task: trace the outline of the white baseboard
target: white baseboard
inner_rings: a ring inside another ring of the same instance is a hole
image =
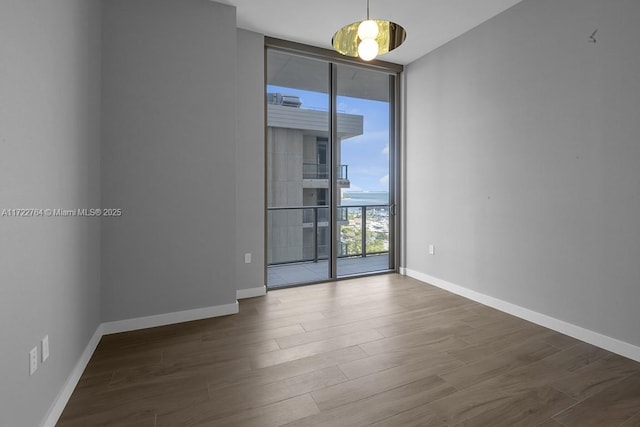
[[[79,359],[40,427],[55,427],[79,380],[103,335],[130,331],[147,328],[167,325],[189,321],[239,313],[239,305],[237,301],[235,303],[183,311],[150,316],[139,318],[103,323],[99,325]]]
[[[407,275],[407,269],[404,267],[399,267],[398,272],[399,274],[405,276],[403,275]]]
[[[41,425],[43,427],[54,427],[59,419],[79,380],[94,352],[102,336],[102,325],[99,325],[88,343],[61,390],[58,396],[51,407],[45,419]]]
[[[411,277],[472,300],[556,331],[636,361],[640,362],[640,347],[631,344],[555,318],[534,311],[478,292],[414,270],[406,269],[406,274]]]
[[[103,331],[103,335],[130,331],[185,322],[213,317],[216,317],[238,313],[239,309],[238,301],[234,302],[236,303],[175,312],[123,320],[119,321],[107,322],[102,324]]]
[[[262,286],[260,287],[250,288],[237,290],[236,293],[236,298],[239,299],[243,299],[257,297],[266,295],[266,286]]]

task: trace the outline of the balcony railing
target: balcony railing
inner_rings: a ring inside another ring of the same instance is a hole
[[[339,234],[340,238],[338,248],[338,257],[355,257],[353,256],[365,257],[369,255],[377,255],[389,252],[389,205],[356,205],[354,206],[342,206],[338,207],[339,217],[343,217],[347,223],[339,225]]]
[[[303,163],[303,179],[329,179],[329,172],[327,164]],[[348,165],[341,165],[336,168],[337,179],[342,180],[348,180]]]
[[[268,265],[272,265],[323,260],[328,258],[330,242],[329,215],[329,206],[316,206],[268,207],[268,230],[270,242],[268,248]],[[358,257],[388,253],[389,249],[389,205],[355,205],[353,206],[338,206],[336,213],[338,227],[337,258]]]
[[[308,224],[316,224],[328,223],[329,219],[329,211],[328,206],[316,206],[312,207],[303,209],[303,223],[306,227]]]
[[[337,179],[342,180],[348,180],[348,165],[339,165],[339,167],[337,169]]]

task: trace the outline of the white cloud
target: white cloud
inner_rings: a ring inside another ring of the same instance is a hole
[[[386,175],[380,178],[379,181],[382,184],[388,186],[389,182],[389,174],[386,174]]]
[[[381,152],[382,155],[388,156],[389,154],[389,144],[387,144],[383,149]]]

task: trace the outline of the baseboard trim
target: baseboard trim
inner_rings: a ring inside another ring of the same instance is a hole
[[[236,290],[236,297],[238,300],[262,296],[266,295],[266,286],[259,287]]]
[[[414,270],[406,269],[406,274],[416,279],[496,309],[567,335],[596,346],[631,359],[640,362],[640,347],[631,344],[570,323],[487,295]]]
[[[50,409],[44,421],[41,425],[43,427],[54,427],[58,421],[75,388],[78,383],[102,336],[102,323],[97,328],[73,369],[67,379],[59,394]]]
[[[216,317],[238,313],[239,309],[238,301],[234,302],[236,303],[168,313],[143,317],[103,323],[103,335],[111,334],[167,325],[208,318],[212,317]]]
[[[399,267],[398,272],[399,274],[404,276],[407,275],[407,269],[404,267]]]
[[[239,305],[237,301],[235,303],[150,316],[104,323],[99,325],[79,359],[41,425],[41,427],[55,427],[76,386],[91,358],[102,336],[117,333],[190,321],[239,313]]]

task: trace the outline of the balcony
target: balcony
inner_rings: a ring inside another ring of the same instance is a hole
[[[269,244],[268,253],[268,283],[269,287],[327,279],[330,242],[329,219],[329,206],[304,206],[302,207],[273,207],[268,209]],[[336,211],[339,237],[337,244],[337,267],[339,276],[385,270],[389,270],[389,205],[355,205],[353,206],[339,206]]]
[[[303,163],[303,188],[329,188],[329,170],[327,164]],[[341,165],[336,168],[336,175],[339,188],[350,188],[350,183],[348,177],[348,165]]]
[[[328,260],[324,259],[317,262],[308,262],[276,265],[268,267],[267,274],[267,281],[269,289],[274,289],[287,286],[312,282],[319,282],[328,280]],[[348,258],[338,258],[338,269],[339,275],[344,276],[354,275],[369,272],[385,271],[389,269],[389,258],[388,253],[364,257]]]
[[[292,106],[279,105],[271,103],[267,103],[267,126],[276,128],[297,129],[302,130],[309,134],[322,135],[327,136],[328,132],[328,128],[329,112],[304,108],[296,108]],[[338,112],[337,136],[342,140],[363,134],[363,124],[364,116]]]
[[[328,172],[328,164],[303,163],[303,179],[329,179]],[[342,180],[348,180],[348,165],[341,165],[336,168],[337,179]]]

